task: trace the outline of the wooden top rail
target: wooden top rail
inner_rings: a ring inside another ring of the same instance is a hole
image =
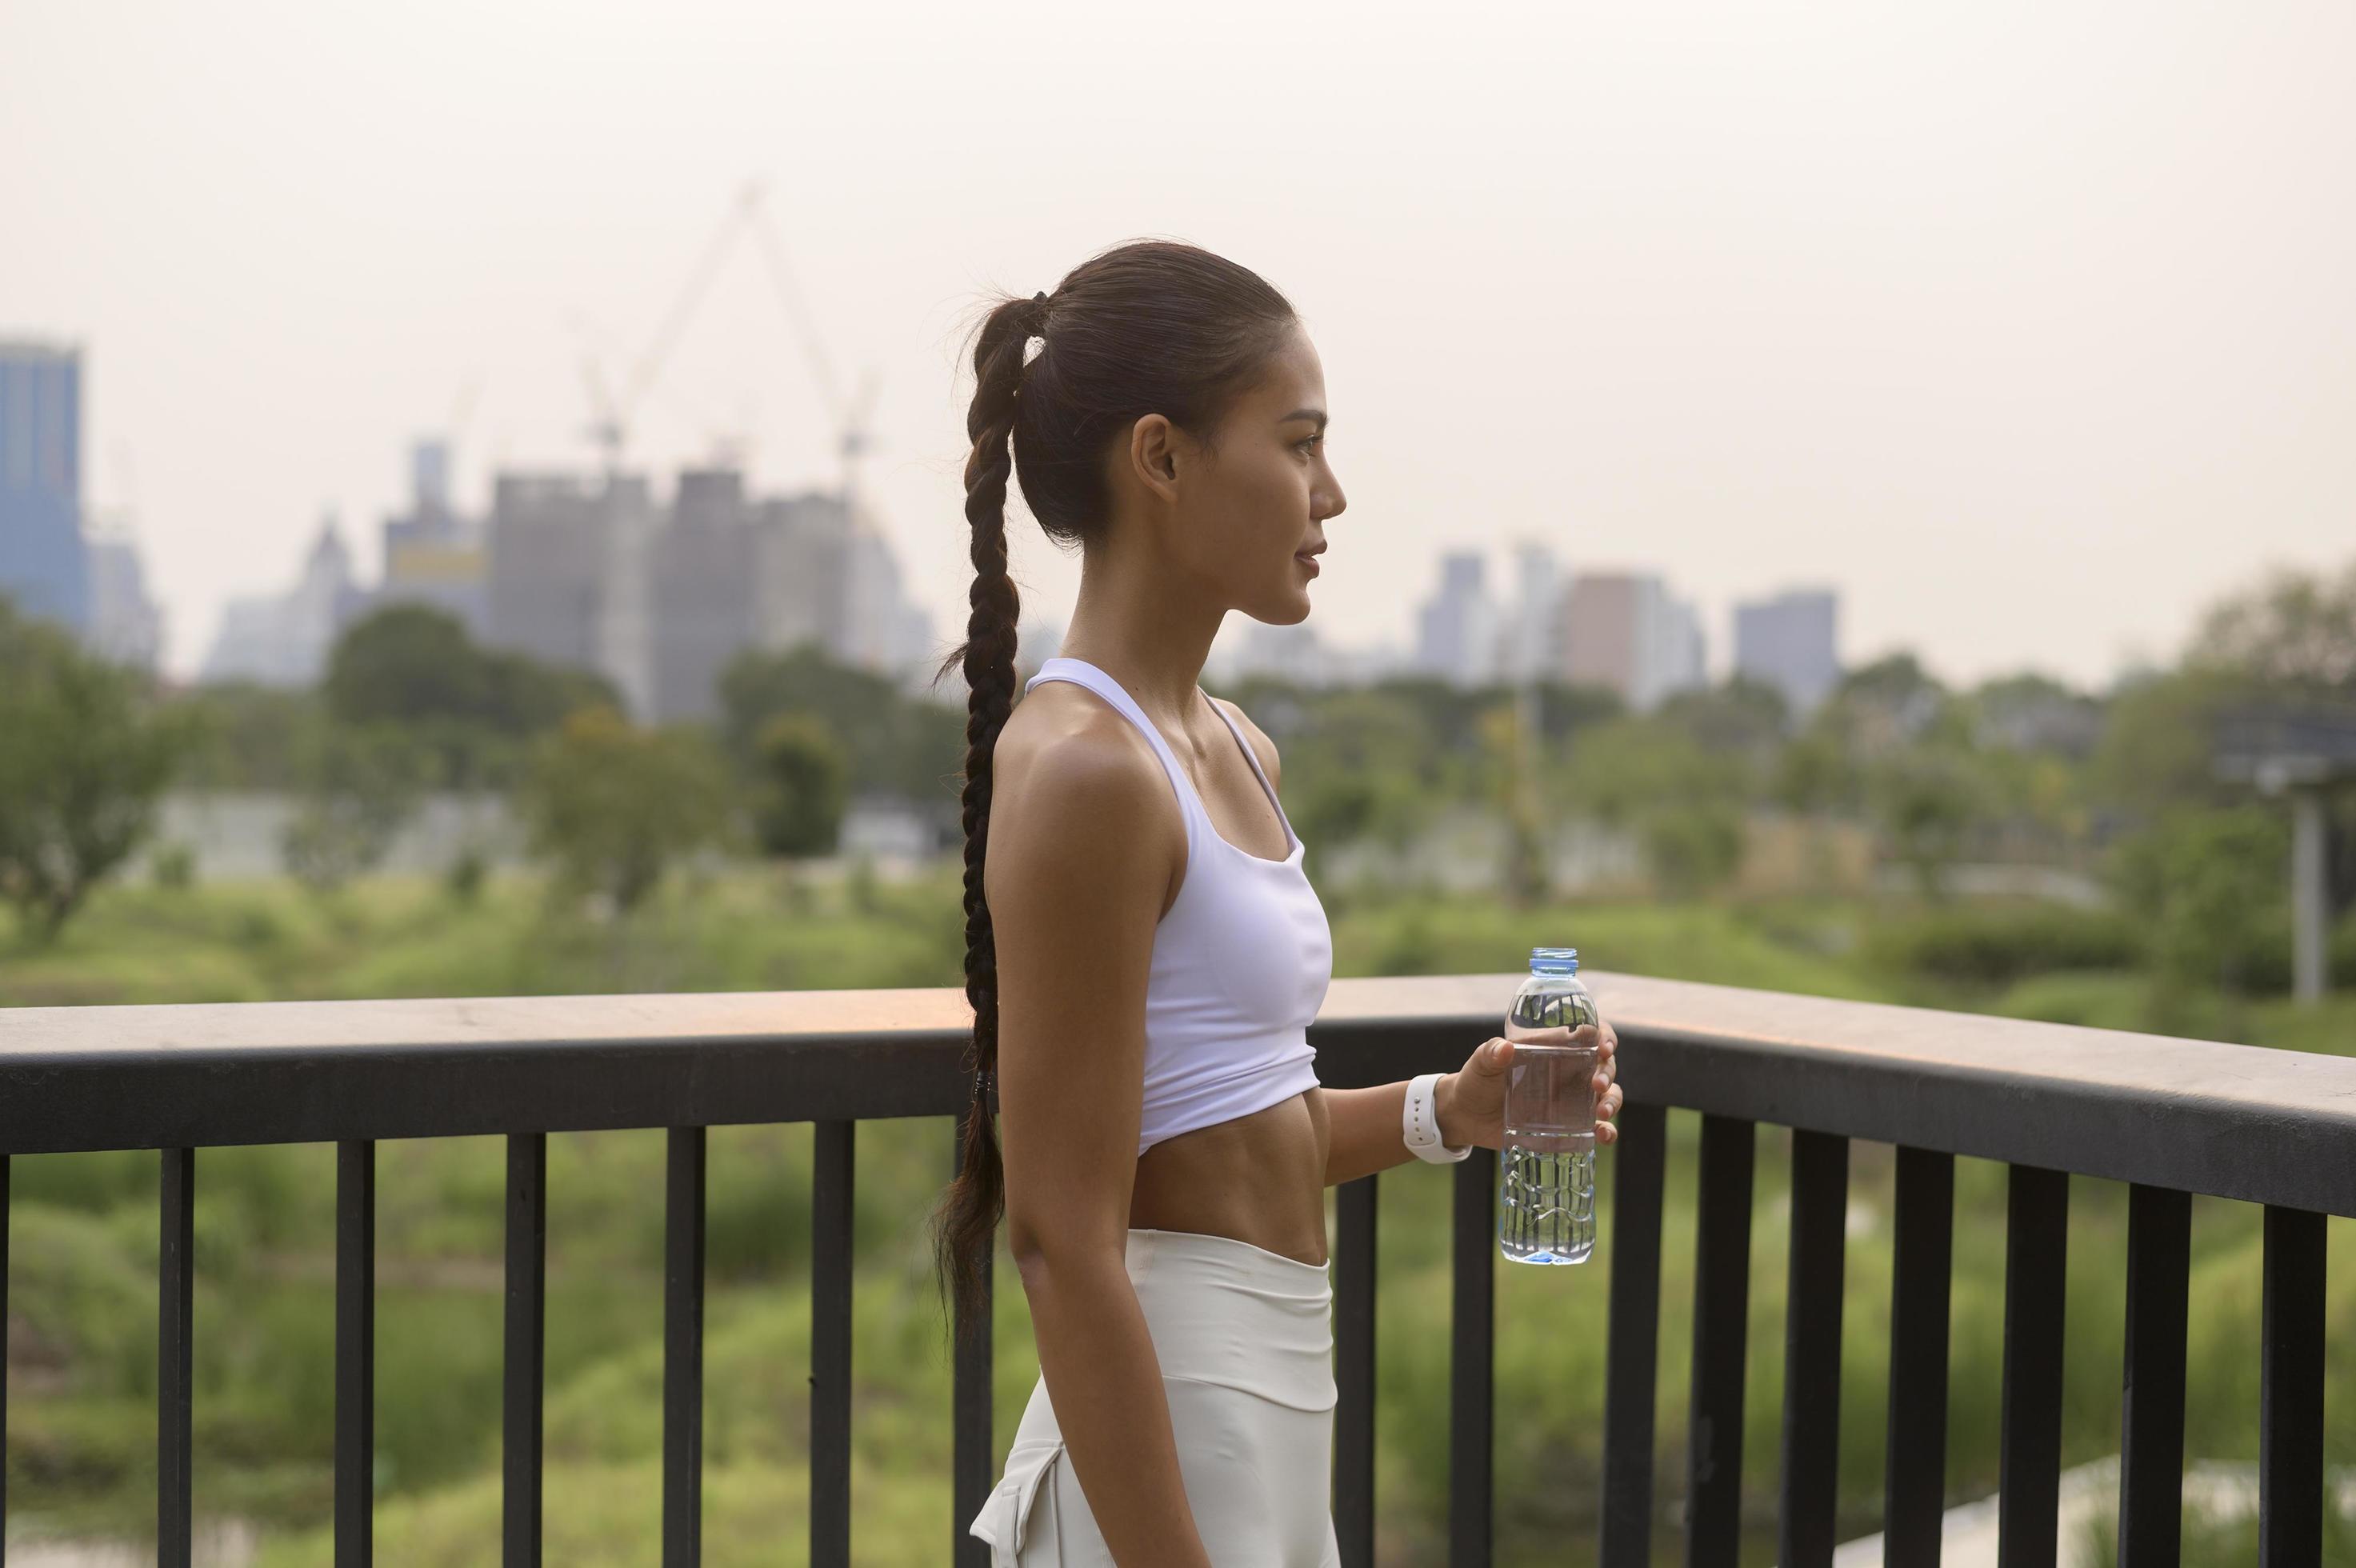
[[[970,1015],[960,989],[946,988],[0,1009],[0,1154],[956,1113],[969,1091],[958,1060]],[[1622,1079],[1632,1099],[1862,1138],[2341,1215],[2356,1215],[2356,1058],[1591,972],[1584,976],[1623,1040]],[[1337,981],[1312,1033],[1324,1082],[1338,1089],[1453,1067],[1498,1028],[1519,972]]]

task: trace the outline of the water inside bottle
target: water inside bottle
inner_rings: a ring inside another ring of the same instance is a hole
[[[1501,1165],[1500,1251],[1507,1262],[1546,1265],[1581,1263],[1591,1254],[1595,1241],[1594,1195],[1594,1155],[1591,1149],[1569,1153],[1543,1153],[1507,1142]]]
[[[1593,1080],[1601,1053],[1598,1045],[1572,1046],[1572,1027],[1533,1026],[1509,1018],[1503,1034],[1515,1047],[1508,1071],[1503,1129],[1505,1137],[1533,1150],[1549,1153],[1573,1153],[1593,1149],[1595,1098]]]
[[[1534,982],[1516,997],[1503,1033],[1515,1046],[1505,1100],[1500,1181],[1500,1251],[1505,1261],[1536,1264],[1575,1264],[1585,1261],[1594,1250],[1595,1090],[1600,1045],[1571,1045],[1574,1029],[1598,1022],[1592,998],[1576,981]]]

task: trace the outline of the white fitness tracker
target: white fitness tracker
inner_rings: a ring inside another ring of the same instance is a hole
[[[1442,1074],[1428,1073],[1410,1079],[1405,1097],[1402,1116],[1404,1143],[1419,1159],[1434,1164],[1457,1163],[1469,1155],[1474,1144],[1451,1149],[1443,1144],[1437,1118],[1435,1085]]]

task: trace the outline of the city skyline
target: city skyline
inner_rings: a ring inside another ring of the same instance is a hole
[[[624,8],[578,7],[556,35],[533,13],[419,5],[394,18],[253,4],[121,15],[31,0],[0,18],[0,137],[48,151],[0,166],[0,212],[39,242],[0,252],[0,329],[85,349],[88,508],[133,521],[168,611],[167,668],[189,671],[230,597],[276,579],[330,507],[363,531],[402,504],[402,446],[457,423],[454,489],[477,506],[497,468],[587,466],[585,355],[617,380],[651,338],[743,181],[766,175],[802,291],[846,384],[879,377],[865,490],[944,639],[959,630],[967,584],[959,328],[982,291],[1044,289],[1090,252],[1134,233],[1180,233],[1253,265],[1296,300],[1323,356],[1349,512],[1335,520],[1312,622],[1336,645],[1403,640],[1437,557],[1541,535],[1565,562],[1662,572],[1701,610],[1719,674],[1731,605],[1787,581],[1837,586],[1853,660],[1904,647],[1957,682],[2029,667],[2098,688],[2131,660],[2173,660],[2206,603],[2282,565],[2334,570],[2356,532],[2356,472],[2340,435],[2356,417],[2355,223],[2327,191],[2356,127],[2332,65],[2356,47],[2356,17],[2318,6],[2220,15],[2155,6],[2126,29],[2087,8],[1934,4],[1888,16],[1716,11],[1366,19],[1342,41],[1314,16],[1252,16],[1253,50],[1226,48],[1218,27],[1149,48],[1128,16],[1098,17],[1044,63],[982,18],[946,9],[919,19],[689,6],[652,31]],[[637,413],[632,462],[670,472],[735,444],[765,494],[832,483],[839,426],[755,257],[735,256]],[[1014,518],[1014,568],[1033,609],[1067,615],[1077,569]],[[893,60],[898,91],[881,97],[825,63],[848,55]],[[991,84],[1044,63],[1055,91],[1011,101]],[[1337,49],[1353,69],[1304,95],[1293,71]],[[957,157],[980,125],[1021,157]],[[1417,77],[1419,114],[1396,113],[1400,73]]]
[[[381,565],[372,580],[357,573],[336,511],[324,512],[291,588],[232,594],[190,681],[310,684],[345,628],[388,604],[425,604],[456,617],[476,639],[609,676],[632,713],[662,720],[706,712],[718,670],[735,652],[816,640],[843,661],[895,672],[912,693],[928,693],[940,647],[927,610],[903,596],[903,567],[862,502],[855,528],[839,493],[817,489],[756,501],[731,457],[676,471],[658,501],[658,475],[612,467],[498,471],[487,512],[471,515],[453,492],[446,440],[412,443],[408,508],[380,520]],[[1821,584],[1786,583],[1732,601],[1723,640],[1711,640],[1695,605],[1657,570],[1566,567],[1544,542],[1526,537],[1512,543],[1510,575],[1490,594],[1483,551],[1448,549],[1437,558],[1431,592],[1416,603],[1413,639],[1336,643],[1312,621],[1272,626],[1232,617],[1211,650],[1205,673],[1221,682],[1256,671],[1314,685],[1363,682],[1402,673],[1438,676],[1462,687],[1538,678],[1610,690],[1639,714],[1674,694],[1743,676],[1778,689],[1795,715],[1809,714],[1849,670],[1904,649],[1847,660],[1839,652],[1840,590]],[[49,512],[79,486],[79,350],[18,341],[1,367],[0,452],[49,475]],[[116,517],[90,511],[71,573],[91,584],[85,641],[106,656],[159,669],[160,616],[145,592],[144,559]],[[1066,619],[1032,603],[1023,617],[1019,665],[1026,672],[1055,650]],[[615,606],[574,628],[514,596],[568,603],[585,584],[592,600],[619,589]],[[0,575],[0,591],[41,598],[46,583],[20,561]],[[498,547],[502,519],[544,534],[530,548]],[[24,390],[63,368],[63,392],[27,405]],[[851,554],[814,547],[819,534],[850,528]],[[642,541],[607,558],[614,528]]]

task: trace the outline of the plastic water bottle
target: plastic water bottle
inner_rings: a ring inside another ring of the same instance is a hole
[[[1601,1021],[1594,999],[1577,977],[1578,957],[1575,948],[1535,948],[1530,958],[1530,974],[1513,998],[1502,1035],[1515,1045],[1504,1106],[1499,1244],[1508,1262],[1540,1264],[1576,1264],[1589,1258],[1595,1241],[1594,1198],[1595,1090],[1600,1043],[1571,1044],[1573,1031]]]

